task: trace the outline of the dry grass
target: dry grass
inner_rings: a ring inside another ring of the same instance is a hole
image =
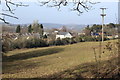
[[[81,64],[89,62],[95,62],[94,55],[92,48],[93,47],[97,47],[96,52],[99,52],[99,42],[82,42],[84,43],[79,43],[71,45],[62,46],[46,47],[42,48],[24,49],[11,51],[7,53],[6,52],[6,56],[8,56],[7,61],[6,59],[3,63],[3,72],[2,77],[5,78],[30,78],[43,77],[57,73],[70,69],[71,69]],[[107,53],[103,54],[102,55],[102,60],[103,60],[107,59],[109,54]],[[104,45],[109,41],[107,41],[102,44]]]

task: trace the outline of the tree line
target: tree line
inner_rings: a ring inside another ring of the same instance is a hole
[[[19,38],[16,40],[11,39],[6,37],[2,43],[2,49],[3,49],[2,51],[4,52],[16,49],[26,48],[30,48],[43,47],[54,46],[65,45],[72,44],[80,42],[93,41],[100,41],[102,40],[101,36],[95,37],[90,36],[91,32],[90,34],[91,31],[95,31],[96,33],[101,31],[102,26],[101,25],[97,25],[95,24],[91,27],[88,26],[83,30],[87,33],[84,35],[80,35],[79,37],[79,35],[72,38],[66,38],[62,39],[58,38],[59,39],[54,39],[50,40],[46,38],[48,37],[37,38],[33,37],[31,37],[28,39],[27,39],[24,37]],[[35,24],[30,24],[28,27],[28,32],[30,33],[34,32],[38,33],[37,32],[41,34],[42,36],[43,34],[44,29],[43,31],[43,26],[42,24],[34,23]],[[109,25],[108,23],[109,28],[108,26],[109,29],[113,29],[117,27],[115,26],[118,24],[114,24],[114,25],[110,23]],[[17,29],[16,27],[16,32],[19,33],[20,33],[21,27],[20,29],[20,25],[18,25]],[[109,40],[108,38],[104,38],[104,40]],[[108,33],[109,31],[107,28]]]
[[[44,31],[43,26],[43,25],[38,23],[38,21],[34,21],[34,23],[29,25],[28,25],[27,29],[28,27],[27,32],[30,33],[39,33],[41,37],[42,36],[43,36]],[[19,24],[16,29],[16,33],[21,33],[22,34],[21,30],[21,26]]]

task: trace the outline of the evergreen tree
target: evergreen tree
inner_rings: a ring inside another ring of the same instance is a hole
[[[43,25],[41,23],[40,27],[43,29]]]
[[[39,32],[41,36],[43,36],[44,30],[43,29],[43,25],[41,23],[39,26]]]
[[[31,23],[28,27],[28,32],[31,33],[32,32],[32,28]]]
[[[19,24],[16,29],[16,33],[20,33],[21,29]]]
[[[47,37],[46,33],[43,37],[43,38],[47,38]]]
[[[111,28],[115,28],[116,27],[114,23],[110,23],[107,25]]]

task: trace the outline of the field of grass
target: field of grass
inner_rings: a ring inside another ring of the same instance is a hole
[[[5,59],[3,59],[3,72],[2,77],[5,78],[45,78],[47,76],[59,73],[63,71],[73,69],[77,66],[85,63],[89,63],[95,62],[95,58],[93,48],[96,48],[96,52],[98,56],[99,50],[99,46],[100,42],[82,42],[80,43],[70,45],[60,46],[56,46],[40,48],[24,49],[17,50],[11,51],[7,53],[6,54],[7,58]],[[110,53],[109,52],[105,52],[107,53],[102,54],[102,60],[107,60],[109,57]],[[110,41],[106,41],[102,44],[104,48],[105,46],[105,44]]]

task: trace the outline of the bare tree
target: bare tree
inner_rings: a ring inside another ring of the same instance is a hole
[[[38,1],[40,4],[40,6],[48,5],[46,6],[51,7],[58,7],[58,11],[62,6],[68,6],[68,4],[72,4],[73,6],[72,5],[70,10],[72,11],[75,11],[79,13],[77,14],[80,14],[84,12],[84,11],[88,11],[87,12],[91,9],[92,9],[92,5],[99,3],[100,2],[92,2],[89,0],[52,0],[42,1],[38,0]]]
[[[70,10],[73,11],[77,11],[79,15],[80,14],[83,13],[84,11],[88,11],[93,7],[91,6],[95,4],[99,2],[92,2],[89,0],[71,0],[71,3],[70,0],[46,0],[48,1],[44,0],[46,1],[37,0],[38,2],[39,4],[40,2],[40,6],[45,6],[54,7],[58,7],[58,11],[62,6],[68,6],[68,4],[72,3],[73,5]],[[8,24],[10,22],[6,21],[6,19],[2,16],[9,17],[17,19],[19,18],[15,16],[14,13],[15,9],[12,8],[14,7],[25,6],[23,7],[29,6],[24,4],[21,2],[17,2],[19,1],[15,2],[11,0],[1,0],[3,1],[0,0],[0,6],[2,6],[2,4],[5,5],[6,9],[2,9],[2,12],[0,12],[0,20],[3,21],[3,22]]]
[[[23,6],[26,7],[29,5],[26,5],[21,2],[16,2],[9,0],[0,0],[0,5],[1,7],[5,6],[5,10],[3,7],[2,10],[0,12],[0,20],[7,24],[9,24],[9,22],[5,20],[4,16],[5,17],[9,17],[13,18],[18,19],[18,17],[14,16],[15,7]]]

